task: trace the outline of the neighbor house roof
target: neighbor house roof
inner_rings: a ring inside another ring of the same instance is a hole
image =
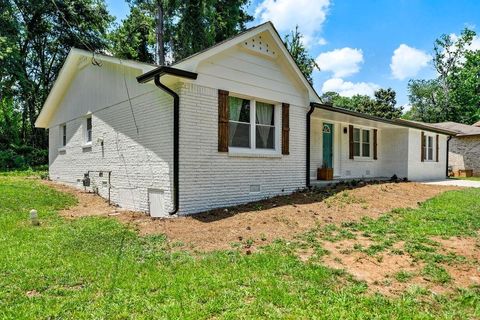
[[[320,103],[311,103],[311,106],[322,109],[330,111],[344,114],[356,117],[379,122],[385,123],[397,126],[412,128],[443,134],[448,135],[456,135],[456,132],[445,128],[441,128],[433,126],[425,123],[400,119],[387,119],[351,110],[334,106],[330,104]]]
[[[469,125],[453,122],[440,122],[442,123],[437,123],[431,124],[429,124],[438,128],[444,129],[456,132],[458,137],[465,136],[471,136],[480,135],[480,127],[476,126],[478,123],[473,125]]]

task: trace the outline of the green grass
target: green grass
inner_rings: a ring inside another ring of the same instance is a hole
[[[480,177],[457,177],[453,179],[465,180],[478,181],[480,181]]]
[[[214,318],[231,319],[296,318],[341,319],[423,319],[480,317],[480,290],[462,290],[451,296],[431,295],[423,290],[412,290],[397,298],[390,298],[366,293],[366,284],[356,281],[339,271],[326,268],[316,263],[303,263],[296,257],[294,244],[278,241],[260,252],[248,256],[236,251],[222,251],[206,254],[195,254],[172,250],[163,236],[140,237],[133,231],[113,219],[93,217],[67,221],[57,215],[57,210],[74,204],[76,199],[50,189],[34,180],[17,175],[0,175],[0,319],[207,319]],[[448,193],[428,202],[418,210],[395,212],[378,221],[365,221],[358,225],[343,226],[343,236],[350,237],[350,229],[363,229],[374,236],[381,235],[390,236],[392,227],[396,234],[416,239],[431,235],[472,235],[479,226],[478,207],[471,203],[471,198],[480,196],[479,192],[467,190]],[[447,277],[433,264],[433,268],[424,270],[425,275],[441,282]],[[28,212],[32,207],[38,210],[41,224],[38,228],[28,222]],[[464,203],[466,210],[458,210],[459,203]],[[446,222],[448,227],[440,226]]]

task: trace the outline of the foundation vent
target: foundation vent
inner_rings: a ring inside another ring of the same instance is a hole
[[[250,185],[250,193],[259,193],[261,190],[260,185]]]

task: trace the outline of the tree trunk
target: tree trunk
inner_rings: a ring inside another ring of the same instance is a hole
[[[156,59],[156,63],[160,65],[164,65],[165,63],[164,40],[164,31],[163,2],[162,0],[158,0],[157,2],[157,6],[156,29],[156,44],[157,50]]]

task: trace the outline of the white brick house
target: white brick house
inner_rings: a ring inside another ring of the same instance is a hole
[[[335,179],[399,176],[414,180],[444,178],[446,169],[446,141],[450,131],[399,120],[386,120],[322,104],[318,96],[297,67],[271,23],[265,23],[169,67],[161,67],[99,55],[94,57],[96,63],[92,63],[92,53],[72,48],[35,126],[49,129],[49,171],[51,179],[83,188],[83,179],[88,172],[89,187],[124,208],[148,212],[154,216],[167,216],[171,214],[190,214],[214,208],[249,202],[276,195],[287,194],[315,183],[317,169],[323,165],[333,168]]]

